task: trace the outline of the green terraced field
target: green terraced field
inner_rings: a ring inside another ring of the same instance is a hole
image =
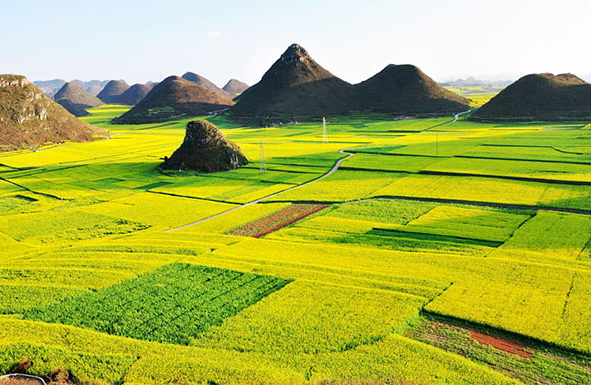
[[[415,384],[591,384],[591,130],[583,129],[589,122],[491,124],[451,118],[389,121],[367,119],[361,116],[328,120],[328,143],[323,143],[322,122],[264,127],[238,127],[222,116],[208,117],[231,140],[240,146],[251,162],[243,169],[215,174],[159,172],[157,166],[181,144],[187,120],[139,126],[112,125],[108,122],[129,107],[101,106],[83,119],[110,131],[110,139],[0,154],[0,372],[6,373],[26,355],[34,364],[29,371],[43,376],[62,366],[83,383],[138,384],[329,384],[374,383]],[[267,172],[259,171],[262,139]],[[511,347],[504,350],[486,343],[486,338],[496,341]],[[259,238],[252,238],[268,226],[275,230]]]

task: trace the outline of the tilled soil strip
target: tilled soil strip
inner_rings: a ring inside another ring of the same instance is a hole
[[[283,209],[259,219],[251,222],[229,232],[230,235],[251,236],[249,237],[259,238],[299,221],[306,217],[329,207],[327,204],[291,204],[291,205]]]

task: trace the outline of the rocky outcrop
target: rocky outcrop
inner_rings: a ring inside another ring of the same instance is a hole
[[[57,143],[65,141],[87,141],[98,135],[107,135],[104,131],[90,125],[77,119],[62,107],[49,98],[38,88],[27,80],[24,76],[14,75],[0,75],[0,151],[5,151],[26,148],[35,148],[48,142]]]
[[[249,163],[239,147],[226,139],[216,126],[209,122],[204,120],[197,120],[188,123],[184,140],[180,147],[176,150],[170,158],[166,158],[160,167],[163,169],[178,170],[193,170],[208,173],[233,170]]]

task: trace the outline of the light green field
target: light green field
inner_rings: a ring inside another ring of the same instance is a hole
[[[60,145],[35,152],[0,153],[0,372],[7,372],[25,356],[34,362],[31,372],[44,375],[63,366],[84,383],[142,384],[345,383],[448,384],[591,383],[591,147],[591,130],[580,130],[586,123],[483,124],[449,118],[389,122],[347,118],[328,122],[329,143],[323,143],[322,124],[296,124],[270,128],[237,127],[223,117],[210,118],[228,138],[240,146],[251,163],[242,169],[214,174],[160,173],[156,167],[182,143],[186,121],[136,126],[109,125],[109,120],[125,111],[125,106],[102,106],[83,119],[111,131],[110,139],[89,143]],[[461,353],[467,337],[454,329],[444,343],[423,338],[427,315],[510,333],[520,341],[542,346],[529,361],[489,347],[474,354]],[[292,202],[323,203],[331,206],[259,239],[228,235],[229,230],[289,207]],[[544,349],[573,360],[575,364],[550,361]],[[259,172],[262,139],[267,173]],[[341,159],[349,156],[335,172],[321,179]],[[264,197],[258,204],[241,206]]]
[[[504,89],[504,87],[496,86],[448,86],[444,87],[451,91],[460,95],[470,100],[470,105],[473,107],[480,106],[486,104],[489,100],[495,96]]]

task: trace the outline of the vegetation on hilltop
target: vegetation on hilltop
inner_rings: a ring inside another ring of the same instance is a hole
[[[357,85],[352,85],[338,78],[314,61],[305,49],[296,44],[292,44],[264,75],[260,82],[249,88],[237,97],[237,104],[231,108],[231,117],[238,122],[306,121],[327,116],[347,115],[356,111],[383,113],[393,116],[422,115],[438,115],[461,112],[468,109],[469,102],[464,98],[444,89],[415,66],[407,65],[390,65],[373,77]]]
[[[591,85],[574,75],[570,74],[555,75],[548,73],[526,75],[505,89],[474,113],[471,117],[474,120],[519,121],[558,121],[591,120]]]
[[[174,152],[170,158],[165,158],[164,163],[160,166],[162,169],[179,170],[193,170],[207,173],[234,170],[249,163],[240,148],[233,143],[227,140],[215,125],[205,120],[190,121],[187,126],[184,140],[180,147]]]
[[[82,142],[91,140],[96,135],[103,135],[105,132],[84,122],[78,120],[61,106],[53,101],[23,76],[13,75],[0,75],[0,151],[7,151],[25,148],[36,148],[47,143],[60,143],[66,141]]]
[[[176,76],[170,76],[152,88],[152,89],[141,101],[130,110],[121,116],[115,119],[113,123],[122,124],[136,124],[160,122],[187,117],[203,115],[216,111],[227,109],[233,102],[195,83]]]
[[[126,82],[122,80],[111,80],[100,92],[97,96],[100,100],[107,104],[121,104],[121,95],[125,92],[130,88]]]
[[[466,99],[440,86],[417,67],[412,65],[388,65],[380,72],[367,80],[356,85],[356,90],[359,95],[359,102],[364,110],[400,115],[428,114],[433,113],[437,114],[461,112],[468,109],[468,104]]]

